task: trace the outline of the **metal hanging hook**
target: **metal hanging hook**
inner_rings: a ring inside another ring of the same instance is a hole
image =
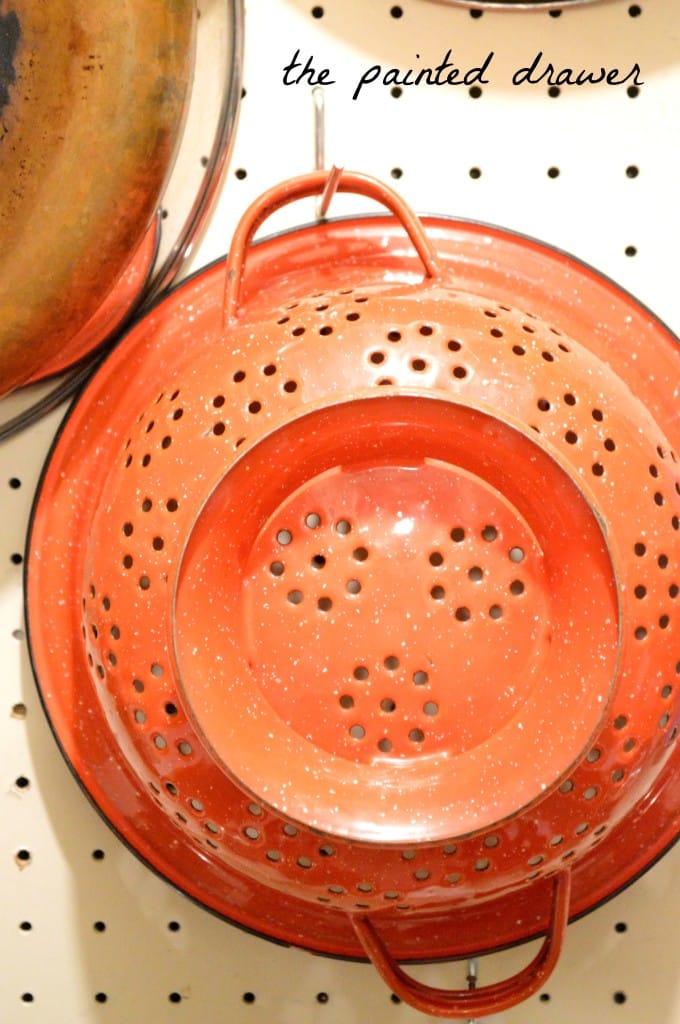
[[[469,990],[475,990],[477,987],[479,964],[478,958],[469,958],[467,962],[467,974],[466,978],[467,984]],[[477,1019],[469,1018],[466,1024],[478,1024]]]
[[[322,87],[316,85],[312,91],[312,95],[314,106],[314,135],[315,169],[320,170],[325,169],[325,95]],[[330,170],[327,181],[321,194],[317,199],[315,205],[315,215],[318,222],[325,218],[332,199],[337,189],[344,168],[334,164]]]

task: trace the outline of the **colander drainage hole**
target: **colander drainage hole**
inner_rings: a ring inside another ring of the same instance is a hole
[[[409,740],[414,743],[420,743],[424,741],[425,737],[424,732],[420,729],[411,729],[408,735]]]
[[[384,712],[391,713],[396,710],[396,704],[394,700],[390,698],[386,698],[380,701],[380,706]]]
[[[355,579],[351,579],[347,581],[346,588],[349,593],[354,595],[358,594],[361,590],[361,584],[359,580]]]
[[[354,705],[354,698],[350,695],[345,694],[340,696],[339,701],[340,706],[344,709],[351,709]]]
[[[305,520],[305,525],[310,529],[318,529],[321,525],[321,516],[317,513],[313,512],[306,515]]]
[[[439,585],[436,585],[431,588],[430,592],[430,596],[436,601],[440,601],[444,600],[445,596],[445,590],[443,586]]]
[[[389,655],[384,660],[384,664],[385,668],[389,671],[395,671],[399,666],[399,658],[393,655]]]
[[[341,535],[346,535],[350,533],[352,528],[350,522],[346,519],[341,519],[336,522],[335,527],[337,533]]]
[[[277,532],[276,538],[278,543],[283,546],[286,546],[290,544],[292,540],[292,535],[290,531],[285,529],[283,529]]]
[[[328,597],[322,597],[318,599],[317,604],[318,609],[323,612],[327,612],[330,611],[333,605],[332,599]]]
[[[384,753],[389,753],[392,749],[392,742],[387,738],[383,738],[379,740],[377,745],[379,750]]]
[[[350,728],[349,732],[352,738],[359,740],[364,738],[366,734],[366,731],[364,727],[358,724],[356,724],[351,727]]]
[[[279,561],[275,561],[270,564],[270,571],[272,575],[278,577],[284,574],[284,568],[285,568],[283,563]]]
[[[287,599],[291,604],[296,605],[300,604],[303,599],[303,593],[299,590],[295,589],[288,592]]]
[[[362,681],[368,678],[369,674],[368,669],[364,666],[360,665],[355,667],[353,674],[355,679]]]
[[[314,568],[319,569],[323,568],[326,564],[326,557],[320,554],[315,554],[311,559],[311,564]]]

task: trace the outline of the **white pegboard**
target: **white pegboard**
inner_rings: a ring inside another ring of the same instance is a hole
[[[680,234],[678,123],[680,119],[680,6],[667,0],[609,0],[556,12],[486,12],[479,18],[462,8],[416,0],[325,0],[251,0],[246,11],[245,92],[233,156],[219,209],[192,261],[194,271],[224,252],[239,214],[263,189],[313,167],[312,104],[308,87],[282,85],[282,71],[297,49],[336,80],[326,90],[328,160],[390,180],[417,210],[496,222],[567,249],[616,279],[679,333],[676,241]],[[404,1005],[396,1005],[368,966],[338,962],[275,946],[217,920],[157,879],[122,846],[88,803],[63,762],[43,716],[29,667],[22,621],[22,555],[32,494],[63,409],[0,447],[0,652],[3,679],[0,883],[2,887],[0,1019],[7,1024],[27,1020],[50,1024],[202,1022],[362,1023],[368,1020],[404,1024],[424,1019]],[[543,995],[491,1020],[515,1024],[607,1024],[613,1022],[680,1024],[678,865],[677,848],[627,891],[568,929],[565,953]],[[377,82],[352,99],[357,80],[367,68],[437,66],[449,49],[460,68],[476,67],[493,51],[487,82],[475,98],[465,86],[404,86],[399,97]],[[640,68],[644,85],[632,96],[627,86],[565,86],[553,97],[545,85],[512,86],[512,74],[541,51],[557,68]],[[482,984],[516,970],[532,954],[532,944],[481,961]],[[421,966],[413,974],[442,987],[463,984],[465,964]],[[267,232],[313,219],[310,201],[282,211],[264,227]],[[330,214],[362,212],[372,208],[362,200],[341,196]]]

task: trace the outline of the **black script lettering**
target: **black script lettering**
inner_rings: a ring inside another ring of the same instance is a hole
[[[592,71],[588,72],[584,70],[580,71],[576,77],[575,84],[579,85],[588,84],[598,84],[604,80],[606,73],[605,68],[601,67],[599,73],[596,73]]]
[[[494,51],[490,51],[482,65],[478,68],[469,69],[465,74],[463,78],[463,83],[468,86],[474,84],[489,84],[489,79],[484,78],[484,74],[488,69],[494,55]]]
[[[330,79],[330,69],[325,68],[318,71],[314,68],[313,63],[314,58],[310,56],[307,60],[303,67],[302,62],[297,59],[301,56],[298,48],[289,64],[284,67],[283,72],[283,85],[299,85],[306,77],[307,81],[306,84],[311,86],[318,85],[326,85],[335,84],[335,80]],[[298,73],[294,73],[301,68],[303,68]]]
[[[517,70],[512,77],[512,85],[520,85],[525,83],[532,84],[538,84],[546,74],[550,73],[549,69],[552,70],[552,65],[548,65],[548,69],[545,69],[538,77],[535,77],[537,68],[543,56],[543,52],[539,50],[532,64]]]
[[[607,75],[607,84],[613,85],[617,85],[625,83],[632,77],[634,85],[641,86],[645,82],[637,77],[641,74],[641,70],[637,62],[628,73],[622,78],[618,79],[619,69],[611,69]]]
[[[374,65],[367,69],[362,75],[352,97],[353,101],[357,99],[361,90],[364,86],[373,82],[379,77],[382,69],[380,65]],[[397,69],[393,69],[394,73],[398,75]]]
[[[450,48],[438,65],[418,69],[410,68],[403,70],[393,67],[384,71],[381,65],[374,65],[366,69],[359,79],[351,99],[356,100],[364,87],[379,80],[383,86],[417,86],[422,84],[439,86],[464,84],[469,85],[475,83],[488,84],[490,80],[484,76],[489,68],[494,55],[493,51],[489,52],[481,65],[469,69],[464,72],[451,61],[452,52]],[[420,54],[416,54],[416,58],[420,60]]]
[[[602,66],[598,70],[588,69],[556,68],[552,62],[543,63],[543,51],[539,51],[531,64],[516,70],[512,77],[512,85],[519,85],[527,84],[535,85],[545,80],[546,84],[550,86],[582,86],[588,84],[599,84],[604,82],[608,85],[619,85],[633,79],[634,84],[639,85],[645,84],[638,76],[642,73],[637,62],[625,75],[617,68],[607,70]]]

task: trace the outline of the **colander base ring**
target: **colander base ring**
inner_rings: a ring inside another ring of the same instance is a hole
[[[443,399],[396,395],[355,399],[304,415],[274,431],[241,455],[212,494],[195,523],[180,567],[175,610],[175,647],[184,694],[198,729],[227,771],[260,800],[317,831],[377,842],[433,842],[476,832],[517,814],[558,783],[587,749],[605,711],[617,664],[618,628],[613,568],[598,522],[574,482],[530,437],[478,410]]]

